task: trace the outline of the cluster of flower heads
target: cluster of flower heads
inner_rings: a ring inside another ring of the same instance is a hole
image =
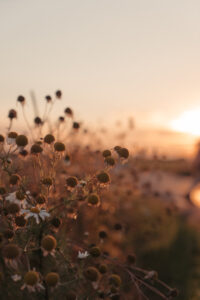
[[[127,161],[129,154],[128,148],[117,146],[110,150],[106,149],[102,153],[104,164],[103,170],[97,170],[95,174],[88,174],[81,178],[75,174],[71,175],[66,169],[70,164],[70,155],[66,150],[66,144],[56,140],[55,136],[51,133],[46,134],[43,139],[33,141],[25,135],[10,130],[5,136],[0,134],[0,222],[1,226],[0,233],[0,249],[2,258],[0,262],[0,283],[3,287],[0,295],[2,299],[6,295],[7,299],[13,299],[17,290],[20,299],[27,299],[29,294],[41,295],[45,299],[65,299],[69,300],[88,299],[123,299],[123,290],[128,275],[129,288],[142,296],[143,295],[138,286],[141,274],[135,276],[135,254],[129,254],[125,263],[119,263],[110,257],[104,246],[108,237],[106,230],[100,230],[98,234],[98,242],[90,243],[86,240],[90,232],[84,232],[85,238],[75,238],[75,233],[77,226],[81,226],[81,215],[85,209],[98,209],[101,214],[102,191],[111,183],[110,169],[118,163]],[[152,281],[157,279],[156,272],[144,272],[144,280]],[[18,116],[15,110],[10,110],[8,116],[11,121]],[[175,297],[178,292],[174,289],[169,289],[168,299]],[[26,101],[23,96],[18,96],[17,101],[24,107]],[[65,108],[65,114],[73,119],[73,111],[69,108]],[[38,125],[43,125],[45,121],[36,116],[34,122]],[[114,231],[121,231],[122,227],[120,223],[115,223]],[[55,101],[48,94],[45,98],[49,105]],[[63,93],[58,90],[55,94],[56,99],[61,99]],[[79,123],[73,121],[73,129],[79,129]],[[4,282],[9,282],[10,288]],[[60,122],[65,121],[60,117]]]

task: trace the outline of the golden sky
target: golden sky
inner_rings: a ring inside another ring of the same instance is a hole
[[[155,126],[168,127],[171,121],[175,119],[185,111],[200,108],[200,87],[199,83],[200,73],[200,0],[70,0],[0,0],[0,81],[1,85],[0,94],[1,111],[6,117],[8,108],[16,106],[16,95],[23,94],[29,100],[31,90],[35,90],[41,110],[45,94],[52,94],[56,88],[62,89],[64,95],[63,104],[59,106],[58,110],[61,114],[63,106],[71,106],[77,112],[77,116],[85,120],[100,120],[106,122],[111,119],[127,116],[134,116],[140,126]],[[27,109],[31,109],[30,103]]]

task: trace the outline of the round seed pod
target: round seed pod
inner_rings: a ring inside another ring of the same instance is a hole
[[[49,252],[50,252],[54,249],[56,248],[57,244],[57,242],[55,238],[51,235],[48,235],[44,237],[43,236],[42,243],[41,242],[43,249],[44,249]]]
[[[104,161],[105,161],[106,164],[110,166],[114,166],[115,165],[115,161],[113,157],[109,156],[107,157],[106,157]]]
[[[100,231],[99,234],[99,238],[103,239],[107,238],[107,233],[104,231]]]
[[[31,154],[39,154],[43,152],[43,148],[38,144],[33,144],[31,148]]]
[[[8,138],[15,139],[17,138],[18,134],[15,132],[9,132],[8,134]]]
[[[15,244],[9,244],[5,246],[4,246],[2,250],[2,254],[4,258],[9,259],[14,259],[18,258],[20,254],[20,250],[18,246]]]
[[[52,99],[50,95],[46,95],[48,96],[45,96],[45,98],[48,103],[52,101]]]
[[[51,220],[51,224],[56,228],[59,228],[61,224],[61,220],[58,218],[56,217]]]
[[[20,191],[17,191],[16,194],[16,198],[21,201],[22,200],[26,199],[25,198],[25,196],[24,192]]]
[[[117,152],[120,157],[126,159],[129,157],[129,152],[127,148],[120,148],[118,152]]]
[[[39,274],[37,272],[33,271],[28,271],[25,275],[24,280],[25,284],[31,286],[33,286],[37,284],[39,280]]]
[[[11,185],[15,185],[19,183],[21,179],[21,177],[17,174],[13,174],[12,176],[11,174],[9,181]]]
[[[103,171],[98,174],[97,175],[97,180],[101,183],[105,184],[109,182],[110,180],[109,174]]]
[[[55,141],[55,137],[51,134],[47,134],[44,138],[44,142],[48,144],[50,144],[54,142]]]
[[[76,129],[76,130],[80,128],[80,124],[77,122],[73,122],[73,128]]]
[[[25,147],[28,143],[28,138],[24,135],[18,135],[16,139],[16,142],[17,146],[21,147]]]
[[[89,267],[85,270],[84,275],[88,280],[89,280],[93,282],[97,281],[99,277],[99,273],[97,269],[94,267]]]
[[[114,229],[118,231],[121,230],[122,230],[122,225],[120,223],[116,223],[114,226]]]
[[[49,177],[44,178],[42,180],[42,184],[46,185],[47,186],[51,186],[53,183],[52,179]]]
[[[112,274],[109,279],[109,283],[117,287],[119,287],[121,284],[122,283],[121,278],[120,276],[116,274]]]
[[[69,187],[74,188],[78,183],[78,181],[76,177],[72,176],[71,176],[66,179],[66,183]]]
[[[112,155],[110,150],[104,150],[102,154],[103,157],[105,158]]]
[[[90,194],[87,199],[88,203],[88,204],[93,205],[97,205],[100,201],[100,199],[98,195],[93,193],[94,194]]]
[[[54,287],[58,284],[59,278],[59,274],[54,272],[51,272],[47,274],[45,278],[45,280],[48,286],[53,287]]]
[[[41,205],[42,204],[46,203],[46,197],[43,195],[41,194],[36,197],[36,202]]]
[[[64,144],[60,142],[56,142],[54,145],[54,147],[55,151],[60,152],[64,152],[65,150],[65,145]]]
[[[34,119],[34,123],[39,126],[40,125],[44,124],[43,123],[42,119],[40,117],[37,117]]]
[[[66,115],[72,116],[73,114],[73,112],[71,108],[67,107],[64,112],[65,112]]]

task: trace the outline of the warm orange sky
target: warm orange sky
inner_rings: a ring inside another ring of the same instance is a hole
[[[167,126],[170,121],[186,110],[200,108],[200,20],[199,16],[200,8],[200,0],[139,0],[76,0],[72,1],[64,0],[0,0],[0,42],[1,46],[0,65],[0,102],[3,106],[3,116],[7,114],[8,108],[16,105],[15,99],[18,94],[24,94],[28,99],[30,89],[34,89],[39,101],[44,102],[42,97],[58,88],[63,90],[64,96],[63,103],[58,109],[61,113],[63,106],[69,105],[73,107],[80,118],[88,120],[106,120],[129,115],[135,116],[139,124],[148,123],[155,125]]]

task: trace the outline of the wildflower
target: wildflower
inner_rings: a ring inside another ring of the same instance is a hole
[[[99,277],[99,273],[97,269],[94,267],[89,267],[85,270],[84,274],[87,279],[93,282],[97,281]]]
[[[10,145],[15,145],[16,141],[16,139],[18,135],[16,132],[9,132],[7,138],[7,144]]]
[[[15,274],[11,276],[12,280],[15,282],[20,281],[22,277],[20,276],[22,275]]]
[[[60,99],[62,97],[62,93],[61,90],[58,90],[55,92],[56,98]]]
[[[71,117],[73,116],[73,112],[71,108],[67,107],[64,112],[65,112],[65,114]]]
[[[18,174],[14,174],[10,176],[10,180],[9,181],[11,185],[16,185],[20,182],[21,178]]]
[[[22,209],[21,212],[26,214],[25,217],[25,219],[32,218],[32,217],[35,218],[37,224],[39,224],[41,218],[43,221],[51,215],[44,209],[40,209],[37,207],[33,207],[29,209]]]
[[[100,203],[100,199],[98,195],[96,194],[90,194],[87,199],[89,205],[90,205],[94,206],[99,204]]]
[[[101,251],[100,251],[99,247],[93,246],[95,247],[90,248],[89,252],[92,257],[96,257],[95,258],[100,256],[101,255]]]
[[[121,284],[122,283],[121,278],[120,276],[116,274],[112,274],[109,279],[110,284],[115,285],[113,286],[119,287]]]
[[[99,182],[105,184],[109,182],[110,180],[109,174],[103,171],[101,172],[98,174],[97,173],[97,178]]]
[[[103,157],[105,158],[109,156],[111,156],[111,151],[109,150],[104,150],[102,154]]]
[[[8,118],[12,120],[12,119],[17,118],[17,114],[16,110],[12,109],[11,109],[8,114]]]
[[[27,205],[27,202],[25,197],[27,197],[24,195],[29,195],[30,193],[31,192],[27,191],[26,194],[24,193],[20,191],[16,191],[12,193],[10,193],[6,198],[5,196],[5,200],[11,202],[9,203],[14,203],[18,204],[18,205],[23,207]]]
[[[52,287],[56,287],[59,281],[59,274],[54,272],[51,272],[47,274],[45,278],[45,280],[48,286]]]
[[[17,101],[23,105],[25,104],[25,97],[21,95],[19,97],[18,95]]]
[[[47,235],[44,237],[43,238],[41,243],[44,256],[48,256],[46,255],[50,254],[54,256],[55,252],[55,249],[57,245],[57,242],[55,238],[51,235]]]
[[[90,254],[86,251],[84,252],[78,251],[78,258],[80,259],[84,259],[88,257],[89,255]]]
[[[0,143],[4,143],[5,139],[3,135],[0,134]]]
[[[43,150],[41,146],[37,144],[33,144],[31,148],[31,153],[33,154],[37,154],[42,153]]]
[[[16,139],[16,142],[17,146],[21,147],[25,147],[28,143],[28,138],[24,135],[18,135]]]
[[[38,272],[34,271],[29,271],[25,274],[24,279],[24,284],[21,288],[22,291],[23,289],[27,288],[29,292],[35,292],[36,290],[40,291],[41,289],[45,289],[44,288],[39,282],[39,276]]]
[[[64,144],[60,142],[56,142],[54,145],[54,147],[55,151],[60,152],[66,151],[65,150],[65,145]]]
[[[47,134],[44,138],[44,142],[48,144],[50,144],[54,142],[55,141],[55,137],[51,134]]]
[[[78,183],[78,181],[76,177],[72,176],[71,176],[66,179],[66,183],[69,187],[74,188]]]

